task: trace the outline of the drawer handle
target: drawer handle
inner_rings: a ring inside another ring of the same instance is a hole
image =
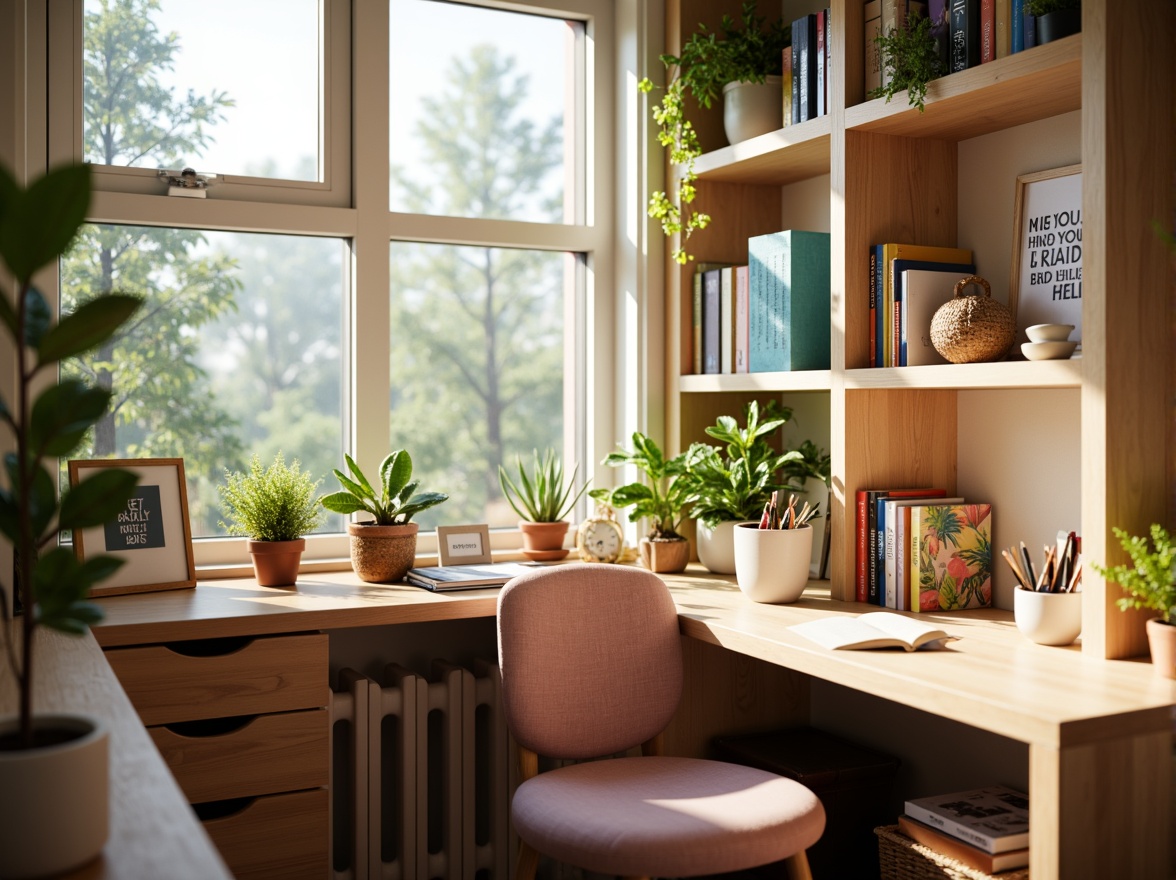
[[[230,717],[171,723],[163,726],[168,730],[177,735],[190,738],[206,738],[226,735],[237,732],[245,728],[257,719],[258,715],[244,715]]]
[[[250,637],[225,637],[219,638],[167,643],[163,646],[174,653],[190,657],[208,657],[228,655],[241,651],[255,640]]]
[[[197,816],[202,822],[225,818],[242,813],[257,800],[256,796],[239,798],[221,800],[192,805],[193,809]]]

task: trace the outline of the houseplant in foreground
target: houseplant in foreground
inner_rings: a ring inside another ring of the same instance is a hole
[[[33,396],[34,379],[66,358],[88,351],[112,336],[140,305],[139,298],[121,295],[97,296],[56,322],[47,299],[31,284],[35,272],[54,263],[68,248],[89,209],[90,167],[81,165],[56,168],[23,190],[4,168],[0,168],[0,256],[16,281],[15,296],[0,290],[0,318],[15,350],[16,398],[12,405],[0,398],[0,419],[11,432],[15,450],[5,457],[6,488],[0,489],[0,531],[14,552],[14,580],[0,572],[0,602],[6,663],[18,685],[19,715],[0,721],[0,798],[9,807],[0,826],[0,877],[32,877],[58,873],[86,863],[100,852],[107,838],[108,732],[101,720],[82,716],[37,714],[33,709],[34,645],[40,626],[79,635],[102,616],[87,600],[90,587],[112,574],[122,562],[101,554],[79,562],[70,548],[55,545],[59,532],[101,525],[122,512],[137,483],[136,475],[123,469],[105,469],[57,497],[55,476],[46,463],[70,456],[108,409],[111,393],[77,380],[62,380]],[[17,627],[9,618],[8,604],[15,593],[24,612]]]
[[[314,493],[321,480],[312,482],[309,474],[302,472],[297,458],[288,467],[280,450],[271,465],[263,468],[257,455],[252,455],[249,473],[226,473],[226,483],[218,487],[224,516],[228,522],[219,523],[229,534],[246,536],[258,583],[262,586],[287,586],[295,583],[305,542],[304,535],[314,531],[322,522],[324,515]]]
[[[352,565],[358,576],[366,582],[389,582],[401,580],[414,563],[419,525],[410,521],[413,515],[447,501],[449,494],[432,492],[416,493],[419,483],[412,480],[412,460],[407,450],[399,449],[389,454],[380,464],[378,493],[349,454],[344,456],[351,477],[335,469],[334,474],[344,489],[322,497],[319,502],[329,511],[346,515],[365,512],[373,517],[372,521],[348,523]]]
[[[569,524],[566,518],[587,489],[587,483],[573,494],[578,466],[574,466],[570,476],[565,480],[562,462],[549,447],[541,458],[537,449],[533,451],[533,462],[529,472],[521,456],[516,456],[517,484],[503,466],[499,465],[499,480],[503,495],[512,508],[520,517],[519,528],[523,535],[525,556],[535,561],[551,561],[565,558],[570,551],[562,546]]]
[[[1158,611],[1160,616],[1147,620],[1146,627],[1153,665],[1157,673],[1169,678],[1176,678],[1176,544],[1169,532],[1158,523],[1150,525],[1150,546],[1147,536],[1134,536],[1119,528],[1112,529],[1132,563],[1105,567],[1093,564],[1095,571],[1107,580],[1117,583],[1128,594],[1116,600],[1121,610],[1144,609]]]
[[[663,53],[659,59],[672,74],[660,103],[651,111],[659,127],[658,142],[669,150],[670,164],[678,168],[677,201],[662,190],[651,195],[647,215],[659,220],[667,237],[680,232],[681,241],[672,258],[683,265],[691,258],[684,248],[694,230],[707,227],[711,217],[688,208],[695,198],[695,161],[701,153],[696,131],[686,116],[686,94],[707,110],[722,93],[724,97],[724,126],[730,143],[782,127],[782,51],[790,43],[789,28],[781,19],[768,24],[763,16],[757,15],[755,0],[743,4],[741,27],[725,14],[720,21],[721,38],[702,23],[682,48],[681,57]],[[764,87],[771,76],[772,87],[749,90],[733,88],[740,83]],[[643,93],[651,92],[654,84],[646,77],[637,86]]]
[[[596,489],[589,492],[591,497],[616,509],[631,507],[630,521],[649,519],[649,533],[638,544],[643,564],[653,572],[678,572],[685,568],[689,560],[689,541],[676,530],[683,519],[685,508],[693,501],[689,481],[686,477],[686,453],[667,459],[655,441],[639,431],[632,434],[632,449],[613,451],[602,462],[610,466],[635,465],[644,475],[644,479],[610,489]]]

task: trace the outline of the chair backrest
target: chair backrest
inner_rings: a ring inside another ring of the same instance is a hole
[[[538,569],[510,581],[500,592],[497,618],[503,701],[508,727],[522,746],[549,757],[567,759],[598,757],[624,751],[655,736],[667,726],[677,707],[682,689],[682,661],[676,610],[665,583],[644,569],[604,564],[571,564]]]

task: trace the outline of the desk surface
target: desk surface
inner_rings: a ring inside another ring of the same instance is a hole
[[[813,582],[799,603],[777,606],[750,602],[727,577],[710,575],[693,566],[686,574],[664,577],[678,606],[682,631],[687,636],[1024,742],[1057,747],[1137,733],[1163,731],[1170,723],[1170,707],[1176,703],[1176,682],[1154,676],[1149,663],[1085,658],[1078,645],[1056,649],[1032,644],[1017,631],[1009,612],[993,610],[918,615],[959,637],[939,651],[829,651],[787,630],[789,625],[825,615],[855,615],[871,610],[863,605],[832,600],[823,582]],[[306,576],[293,588],[263,588],[250,579],[202,582],[194,589],[101,599],[107,619],[94,632],[103,647],[225,636],[255,635],[494,616],[497,589],[434,593],[410,586],[362,584],[350,571]]]

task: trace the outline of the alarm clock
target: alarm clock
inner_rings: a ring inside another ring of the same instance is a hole
[[[576,535],[576,546],[580,559],[585,562],[610,563],[617,562],[621,557],[625,547],[625,542],[623,530],[610,506],[601,503],[595,515],[583,521],[578,528]]]

